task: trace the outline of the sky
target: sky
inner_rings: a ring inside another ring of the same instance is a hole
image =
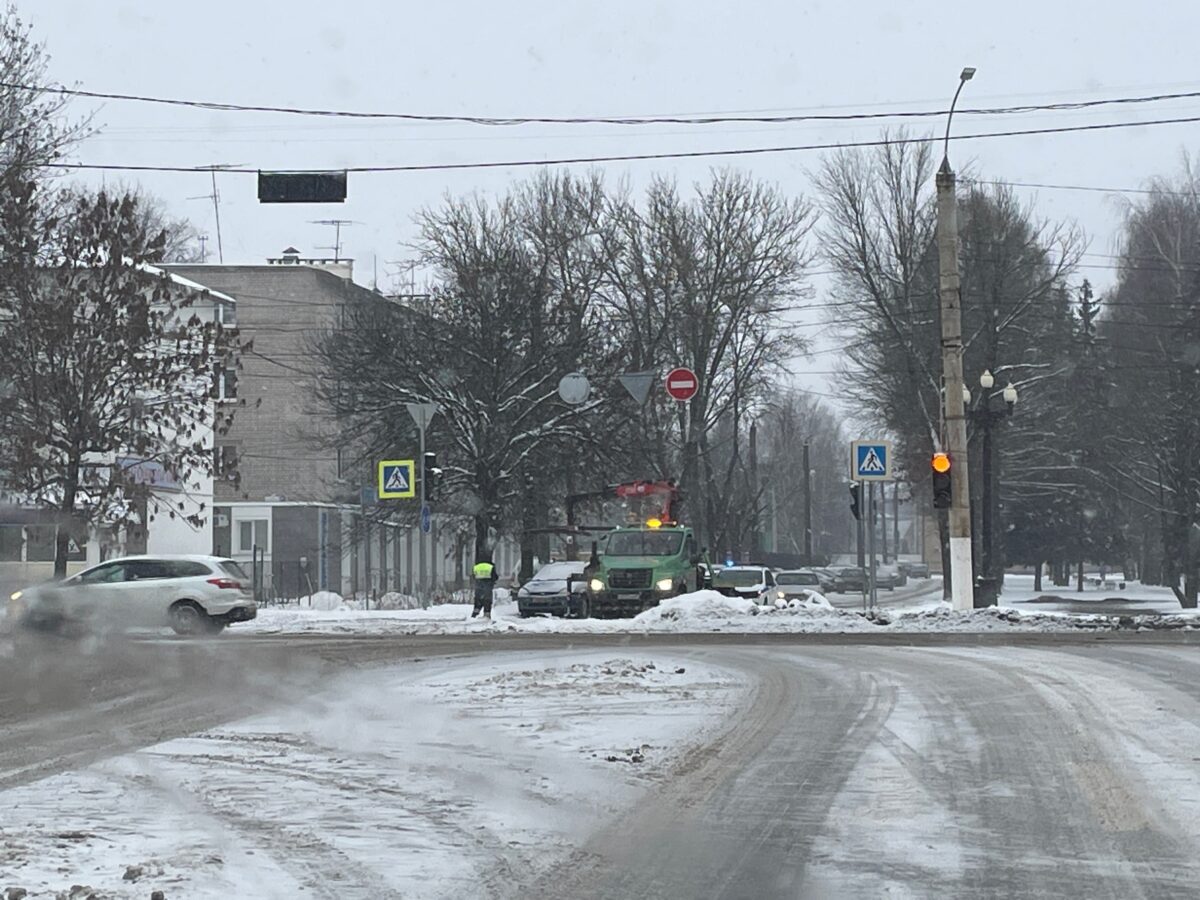
[[[405,3],[388,0],[168,3],[157,0],[17,0],[17,8],[49,52],[52,81],[93,91],[266,106],[484,116],[645,116],[723,112],[822,113],[944,109],[966,64],[979,70],[964,91],[960,107],[1037,104],[1200,90],[1192,37],[1200,31],[1200,4],[1186,0],[1141,4],[1014,1],[1004,4],[906,2],[714,2],[710,0]],[[75,100],[71,111],[94,114],[98,132],[75,149],[73,160],[93,164],[200,166],[219,164],[274,170],[518,160],[817,144],[876,139],[881,123],[594,126],[551,124],[516,126],[384,122],[191,109],[122,101]],[[222,253],[226,263],[256,263],[292,244],[307,255],[330,255],[335,230],[313,220],[344,219],[342,255],[355,258],[355,280],[388,288],[412,253],[413,213],[450,195],[496,194],[536,169],[509,167],[480,170],[351,174],[346,204],[259,206],[254,175],[219,174]],[[1085,133],[955,141],[950,152],[957,169],[1007,181],[1136,189],[1149,177],[1178,171],[1184,149],[1200,150],[1200,122]],[[1113,282],[1114,252],[1125,194],[1021,187],[1041,218],[1075,221],[1091,239],[1081,272],[1102,289]],[[816,151],[735,157],[605,163],[605,176],[639,187],[657,173],[689,185],[705,179],[714,165],[741,168],[794,194],[810,195]],[[957,134],[1200,115],[1200,98],[1130,106],[998,116],[956,115]],[[135,179],[209,234],[210,261],[216,261],[216,232],[209,174],[88,172],[75,176],[92,183]],[[801,324],[820,353],[791,364],[799,385],[837,397],[835,352],[822,313]],[[941,118],[912,125],[917,132],[942,131]]]

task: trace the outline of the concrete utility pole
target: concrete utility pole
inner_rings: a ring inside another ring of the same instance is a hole
[[[974,603],[969,496],[969,472],[963,384],[963,346],[961,326],[961,295],[958,262],[958,237],[956,195],[956,179],[948,158],[948,144],[954,108],[964,84],[974,76],[975,68],[963,68],[948,117],[944,145],[944,158],[936,176],[937,206],[937,238],[939,262],[939,287],[942,339],[943,385],[943,441],[953,466],[951,507],[948,511],[951,587],[951,601],[954,608],[960,610],[973,609]]]
[[[810,444],[806,441],[803,446],[804,485],[805,499],[804,524],[804,549],[805,565],[813,565],[812,502],[812,492],[810,458]]]

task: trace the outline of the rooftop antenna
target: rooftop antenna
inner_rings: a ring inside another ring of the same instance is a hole
[[[348,226],[362,223],[351,220],[333,219],[328,219],[324,220],[309,220],[310,224],[315,224],[331,226],[335,227],[335,243],[331,246],[324,246],[316,249],[329,249],[333,251],[334,255],[334,263],[339,262],[341,246],[340,234],[342,226]]]
[[[210,170],[212,182],[212,192],[207,195],[202,195],[186,198],[190,200],[207,199],[212,201],[214,208],[219,262],[223,265],[223,249],[219,209],[220,197],[215,176],[218,170],[240,167],[244,164],[214,164],[203,168]]]
[[[198,239],[201,250],[201,262],[207,262],[207,243],[210,237],[206,234],[199,234]]]

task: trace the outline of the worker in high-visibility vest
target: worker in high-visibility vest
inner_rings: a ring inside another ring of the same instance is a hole
[[[473,568],[474,588],[474,607],[471,615],[472,619],[482,612],[485,617],[490,619],[492,615],[493,591],[497,576],[495,567],[487,554],[481,554]]]

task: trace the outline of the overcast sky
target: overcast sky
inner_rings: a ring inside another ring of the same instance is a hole
[[[1200,28],[1200,3],[1011,2],[1000,4],[810,0],[806,2],[522,2],[401,3],[396,0],[164,2],[160,0],[17,0],[50,55],[53,80],[90,90],[261,105],[489,116],[591,116],[760,111],[874,111],[945,107],[964,64],[979,68],[960,106],[1036,103],[1200,90],[1194,47]],[[81,162],[164,165],[240,164],[254,168],[283,169],[529,159],[821,143],[876,138],[878,124],[578,126],[542,125],[515,127],[383,123],[183,109],[119,101],[74,103],[80,113],[94,109],[100,132],[76,150]],[[495,192],[532,169],[351,175],[348,203],[328,206],[258,206],[253,175],[219,175],[224,261],[258,262],[292,244],[307,254],[332,243],[333,231],[308,220],[338,218],[357,222],[343,231],[344,255],[356,258],[356,281],[370,285],[375,260],[384,287],[390,262],[410,257],[411,213],[448,193]],[[950,151],[958,169],[969,163],[983,178],[1135,188],[1148,176],[1175,172],[1184,148],[1200,149],[1200,123],[1082,134],[962,141]],[[1111,283],[1120,195],[1024,188],[1044,217],[1075,219],[1092,239],[1084,273],[1102,287]],[[729,159],[609,163],[605,172],[640,183],[654,172],[668,172],[685,185],[704,178],[712,165],[736,165],[798,193],[806,192],[815,153],[786,153]],[[994,117],[955,117],[957,133],[1200,115],[1200,99],[1121,108]],[[215,238],[212,203],[195,197],[211,192],[208,175],[147,173],[136,178]],[[796,366],[805,383],[819,388],[831,363],[827,353]]]

